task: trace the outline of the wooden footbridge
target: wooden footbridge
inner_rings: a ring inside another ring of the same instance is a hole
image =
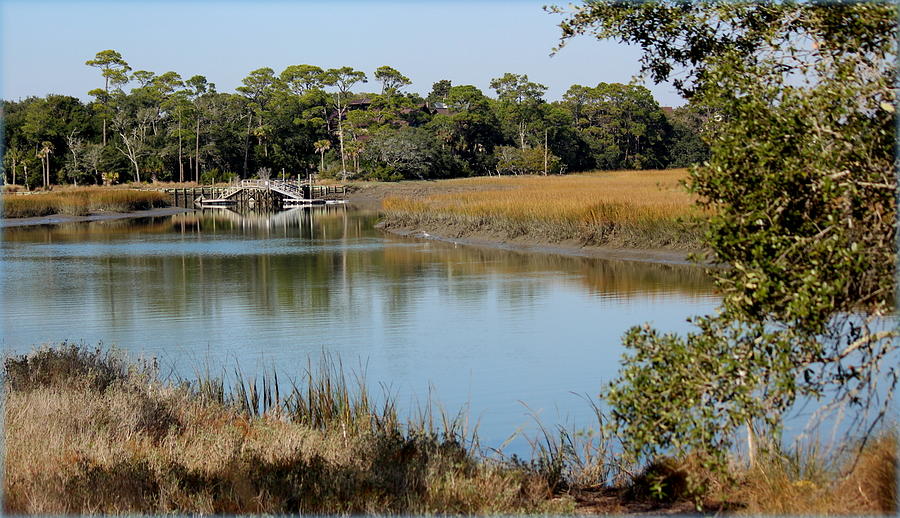
[[[345,199],[346,189],[343,185],[312,185],[307,182],[301,182],[286,180],[242,180],[240,184],[224,187],[202,187],[165,189],[174,196],[175,206],[224,207],[240,206],[257,209],[270,210],[327,203],[329,201]]]

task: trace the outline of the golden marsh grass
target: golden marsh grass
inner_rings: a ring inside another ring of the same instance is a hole
[[[625,171],[600,172],[562,176],[528,176],[473,178],[441,181],[448,188],[457,192],[431,194],[423,198],[391,197],[384,200],[383,207],[387,214],[388,224],[419,224],[444,222],[466,225],[470,228],[486,228],[503,231],[510,238],[526,235],[550,242],[576,240],[583,244],[640,247],[694,248],[698,246],[698,226],[704,215],[682,185],[687,176],[686,169],[671,170]]]
[[[586,224],[616,222],[629,222],[689,217],[696,214],[691,196],[681,187],[680,182],[686,178],[686,170],[620,171],[559,176],[526,176],[486,177],[443,181],[448,185],[463,185],[480,189],[476,191],[432,195],[422,200],[390,198],[384,202],[387,210],[438,211],[476,217],[500,217],[525,220],[544,220]]]
[[[70,188],[54,192],[25,195],[3,195],[3,217],[8,218],[37,217],[57,214],[73,216],[85,215],[97,212],[128,212],[166,206],[170,204],[169,196],[165,192],[101,188]]]

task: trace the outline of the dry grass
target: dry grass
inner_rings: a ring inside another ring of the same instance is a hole
[[[279,393],[278,383],[238,379],[238,388],[227,392],[220,381],[204,378],[195,384],[162,384],[154,375],[152,364],[128,364],[104,353],[65,345],[7,360],[5,502],[6,512],[36,514],[210,513],[473,514],[564,512],[574,509],[570,500],[554,498],[545,480],[532,471],[477,457],[458,422],[451,419],[440,430],[428,419],[400,425],[389,402],[376,407],[362,389],[353,389],[334,364]]]
[[[455,190],[464,187],[464,191],[429,195],[421,199],[394,196],[383,201],[389,225],[444,225],[470,232],[485,228],[505,233],[508,239],[526,235],[550,242],[573,240],[585,245],[603,245],[642,248],[695,248],[700,246],[698,223],[703,215],[680,184],[686,177],[686,170],[621,171],[548,177],[532,176],[476,178],[441,181],[448,189]]]
[[[740,514],[807,515],[839,515],[844,514],[895,515],[897,510],[897,435],[895,430],[888,430],[875,437],[859,452],[853,448],[834,459],[811,448],[799,453],[770,455],[762,459],[757,466],[738,475],[738,485],[731,498],[745,505]]]
[[[237,513],[438,514],[598,513],[604,514],[693,512],[699,495],[706,511],[745,514],[892,514],[896,512],[897,433],[890,429],[869,442],[858,457],[831,457],[814,449],[761,456],[754,469],[737,464],[725,475],[706,472],[698,458],[660,460],[638,470],[616,458],[613,438],[601,435],[590,437],[562,430],[542,430],[531,460],[487,458],[476,447],[475,436],[466,432],[463,419],[433,414],[429,407],[407,423],[400,423],[389,397],[376,404],[361,379],[350,383],[339,363],[324,361],[320,369],[307,368],[305,375],[287,386],[274,375],[249,380],[236,373],[234,388],[228,390],[222,380],[201,375],[195,382],[160,382],[154,362],[128,362],[116,353],[65,344],[5,360],[5,512],[20,514]]]
[[[752,467],[737,461],[727,473],[709,472],[698,458],[677,459],[665,458],[645,467],[621,489],[620,496],[625,502],[654,501],[675,504],[679,502],[701,502],[704,510],[751,516],[766,515],[786,516],[839,515],[897,515],[897,433],[896,428],[888,427],[876,434],[861,448],[852,447],[829,451],[815,442],[794,450],[762,453]]]
[[[3,197],[3,217],[8,218],[35,217],[57,214],[68,215],[85,215],[97,212],[127,212],[171,205],[169,197],[165,192],[101,188],[70,188],[52,192],[29,195],[12,195]]]

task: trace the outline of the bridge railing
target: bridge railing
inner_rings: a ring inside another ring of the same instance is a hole
[[[301,186],[306,184],[306,182],[299,182],[292,180],[282,180],[270,179],[268,180],[252,179],[241,180],[241,186],[244,187],[267,188],[271,188],[294,189],[299,190]]]
[[[309,184],[305,181],[301,182],[290,180],[279,180],[271,179],[267,180],[253,179],[241,180],[240,188],[250,188],[269,189],[289,193],[298,197],[303,195],[303,187]],[[312,195],[325,196],[329,194],[345,194],[345,187],[341,185],[312,185]]]
[[[267,180],[253,179],[246,179],[241,181],[241,186],[244,187],[267,188],[277,187],[282,188],[294,188],[299,189],[300,184],[298,182],[289,180],[277,180],[271,179]]]

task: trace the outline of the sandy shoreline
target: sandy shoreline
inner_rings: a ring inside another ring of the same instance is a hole
[[[193,212],[193,209],[177,207],[164,207],[147,210],[121,213],[117,212],[97,213],[84,216],[51,215],[47,216],[23,218],[0,218],[0,228],[46,225],[69,223],[113,220],[130,218],[157,217],[168,216],[188,212]]]

